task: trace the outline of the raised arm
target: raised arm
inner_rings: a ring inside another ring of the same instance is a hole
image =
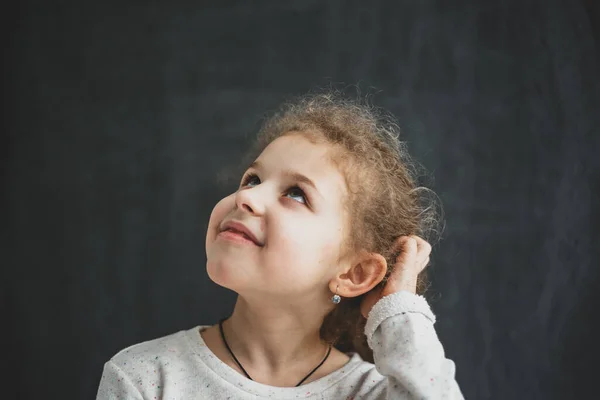
[[[369,345],[373,351],[375,365],[379,373],[387,377],[386,399],[464,399],[455,378],[455,364],[445,357],[444,351],[434,328],[435,318],[426,300],[422,296],[415,294],[417,277],[428,265],[431,245],[418,236],[402,236],[395,243],[401,250],[393,270],[383,288],[369,293],[361,303],[361,311],[367,319],[365,333]]]
[[[456,400],[464,398],[455,379],[455,367],[454,362],[446,358],[441,344],[434,329],[435,317],[425,299],[421,296],[405,291],[400,291],[384,297],[375,304],[370,313],[365,328],[368,343],[373,351],[375,366],[379,373],[387,377],[386,399],[436,399],[447,399]]]

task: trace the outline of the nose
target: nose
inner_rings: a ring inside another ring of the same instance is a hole
[[[240,190],[236,193],[235,199],[237,207],[238,208],[253,215],[260,215],[264,214],[265,208],[264,200],[262,199],[261,190],[259,190],[259,187],[253,187]]]

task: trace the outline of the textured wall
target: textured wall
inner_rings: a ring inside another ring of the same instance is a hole
[[[217,183],[217,172],[238,162],[263,115],[288,96],[331,81],[377,88],[374,102],[397,114],[412,152],[431,173],[446,211],[446,231],[430,266],[438,331],[448,355],[457,363],[457,379],[468,399],[556,399],[586,397],[596,380],[600,330],[597,323],[599,299],[600,195],[600,57],[595,4],[563,1],[452,2],[428,1],[331,1],[113,2],[21,2],[16,13],[5,15],[4,77],[5,133],[3,144],[2,251],[4,338],[8,381],[3,387],[4,398],[92,398],[95,394],[104,361],[126,346],[201,324],[211,324],[231,310],[235,294],[211,283],[205,272],[204,237],[209,214],[215,202],[234,187]]]

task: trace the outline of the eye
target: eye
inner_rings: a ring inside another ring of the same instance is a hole
[[[250,186],[254,183],[256,185],[260,184],[260,180],[256,174],[250,173],[246,175],[242,180],[241,186]]]
[[[302,204],[306,204],[308,203],[306,194],[300,187],[296,186],[292,186],[286,191],[286,195],[291,198]],[[253,187],[261,183],[260,179],[255,173],[249,173],[243,177],[241,184],[241,187]]]
[[[302,199],[303,200],[299,201],[300,203],[305,204],[307,203],[306,195],[305,195],[304,191],[297,186],[292,186],[287,192],[288,196],[292,198],[298,197]]]

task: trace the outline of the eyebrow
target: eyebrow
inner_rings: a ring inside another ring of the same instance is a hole
[[[293,180],[304,183],[310,186],[319,194],[320,193],[313,181],[307,177],[297,172],[289,170],[286,170],[282,173],[286,176],[289,177]],[[259,161],[254,161],[249,168],[260,169],[262,165]]]

